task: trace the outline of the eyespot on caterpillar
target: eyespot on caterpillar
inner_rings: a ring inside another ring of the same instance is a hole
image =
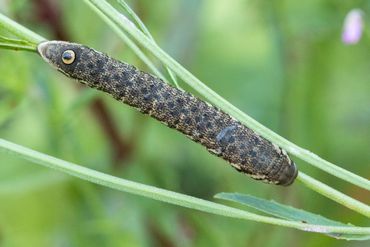
[[[64,64],[68,64],[68,65],[73,63],[75,59],[75,55],[74,51],[70,50],[65,50],[62,54],[61,58]]]
[[[287,186],[293,183],[298,173],[297,167],[284,150],[270,142],[222,111],[200,99],[186,92],[182,91],[167,84],[157,77],[139,70],[133,66],[119,61],[93,49],[79,44],[60,41],[49,41],[38,44],[38,52],[46,62],[66,75],[90,87],[106,92],[117,100],[129,105],[154,118],[166,125],[179,131],[194,141],[206,147],[209,152],[218,156],[229,162],[235,169],[250,176],[255,179],[274,184]]]

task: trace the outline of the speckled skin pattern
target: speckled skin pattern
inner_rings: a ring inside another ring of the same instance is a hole
[[[249,175],[255,179],[279,185],[290,185],[297,176],[298,170],[285,151],[268,141],[234,119],[229,115],[186,92],[182,91],[167,84],[160,79],[149,74],[141,71],[131,65],[116,60],[100,52],[79,44],[57,41],[48,41],[39,44],[38,51],[44,60],[68,76],[75,79],[93,88],[106,92],[116,99],[136,108],[140,111],[157,119],[171,128],[176,129],[195,141],[206,147],[208,151],[230,162],[235,169]],[[75,60],[69,66],[62,61],[62,53],[67,50],[72,50],[75,54]]]

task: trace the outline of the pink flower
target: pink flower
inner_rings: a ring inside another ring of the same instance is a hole
[[[352,9],[346,16],[344,23],[342,35],[342,41],[346,44],[354,44],[358,43],[362,35],[363,27],[364,26],[363,19],[363,12],[359,9]]]

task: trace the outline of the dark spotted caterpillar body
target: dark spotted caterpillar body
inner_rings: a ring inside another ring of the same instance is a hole
[[[75,79],[88,86],[106,92],[116,99],[136,108],[143,113],[147,114],[172,128],[176,129],[195,141],[206,147],[208,151],[228,161],[236,170],[245,173],[258,180],[280,185],[290,185],[297,176],[298,170],[285,151],[257,134],[227,114],[188,93],[171,86],[156,77],[141,71],[131,65],[116,60],[100,52],[79,44],[57,41],[49,41],[38,44],[38,51],[44,60],[68,76]]]

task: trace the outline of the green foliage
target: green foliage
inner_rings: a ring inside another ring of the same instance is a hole
[[[314,225],[333,226],[349,226],[340,222],[331,220],[319,215],[315,214],[302,210],[287,206],[276,202],[263,199],[248,195],[236,193],[220,193],[214,196],[217,198],[227,200],[239,203],[253,208],[259,211],[266,213],[270,215],[289,220],[302,222]],[[320,227],[313,227],[320,229],[317,231],[325,233],[329,235],[337,238],[341,238],[349,240],[366,240],[370,239],[370,235],[360,236],[356,235],[344,234],[326,233],[326,230],[321,231]],[[311,227],[307,227],[308,230]]]
[[[71,36],[70,40],[88,44],[133,64],[140,64],[122,44],[129,46],[157,76],[164,77],[155,60],[139,48],[147,48],[167,67],[198,93],[302,159],[327,171],[331,174],[364,188],[369,188],[369,181],[331,164],[289,142],[260,125],[217,95],[176,63],[154,43],[150,36],[154,36],[162,47],[184,64],[208,85],[277,132],[356,173],[366,177],[370,143],[368,138],[364,138],[369,132],[368,96],[366,40],[354,47],[343,46],[338,40],[343,16],[352,6],[348,4],[311,2],[305,4],[289,1],[279,5],[268,1],[250,2],[236,1],[231,4],[223,1],[202,2],[194,1],[137,1],[135,8],[150,28],[140,25],[131,30],[128,23],[119,21],[115,23],[115,8],[107,16],[100,9],[100,15],[125,42],[118,41],[102,22],[79,1],[62,1],[63,21]],[[2,137],[90,167],[117,176],[142,182],[137,188],[149,184],[183,193],[176,195],[184,199],[186,193],[207,199],[219,191],[237,191],[272,198],[357,225],[366,224],[366,220],[298,186],[287,189],[277,188],[252,181],[224,166],[222,161],[208,155],[204,150],[177,134],[98,93],[89,90],[76,92],[63,76],[57,75],[34,55],[1,51],[0,62],[0,132]],[[22,246],[26,244],[36,246],[48,246],[63,243],[67,245],[125,246],[162,245],[161,239],[181,246],[238,245],[248,242],[268,246],[284,246],[298,242],[305,246],[321,244],[339,246],[334,240],[317,235],[292,232],[254,223],[239,222],[169,207],[151,201],[116,193],[26,165],[20,160],[2,154],[0,172],[0,245]],[[118,163],[127,167],[123,170],[113,170],[112,148],[106,135],[88,109],[90,103],[99,98],[104,98],[120,128],[120,134],[129,140],[135,140],[133,158]],[[1,15],[2,48],[33,50],[43,38]],[[310,188],[367,216],[369,207],[302,173],[298,179]],[[360,199],[367,199],[366,191],[359,191],[298,162],[300,168],[331,185]],[[10,7],[16,16],[24,16],[28,3],[14,3]],[[50,30],[31,21],[20,21],[51,38]],[[343,232],[348,234],[352,230],[362,234],[369,232],[367,228],[346,227]],[[136,15],[124,4],[125,9],[135,22]],[[264,222],[281,222],[269,217]],[[174,192],[163,191],[163,196],[170,196]],[[284,221],[290,223],[302,229],[298,222]],[[106,1],[86,1],[101,5]],[[240,215],[255,215],[239,210]],[[13,146],[5,142],[5,150]],[[366,13],[368,7],[365,3],[362,7]],[[39,152],[35,158],[44,157]],[[267,238],[267,229],[272,232]],[[154,31],[148,35],[147,29]]]
[[[282,226],[290,227],[306,231],[325,233],[335,237],[349,240],[353,239],[360,240],[365,240],[369,238],[370,232],[370,228],[350,227],[321,217],[310,213],[280,205],[275,204],[273,209],[267,209],[270,205],[265,201],[256,199],[251,203],[249,200],[249,205],[257,205],[261,206],[261,211],[267,211],[271,214],[279,217],[289,219],[289,221],[259,215],[240,210],[182,194],[122,179],[74,164],[9,142],[4,140],[0,139],[0,148],[19,157],[47,167],[52,168],[99,185],[161,201],[176,205],[223,216],[234,218],[251,220],[266,223]],[[218,198],[228,199],[239,202],[243,204],[247,204],[247,196],[233,196],[231,197],[226,194],[219,194]],[[359,234],[359,236],[346,235],[341,233],[348,233]],[[311,222],[315,224],[306,224]]]

